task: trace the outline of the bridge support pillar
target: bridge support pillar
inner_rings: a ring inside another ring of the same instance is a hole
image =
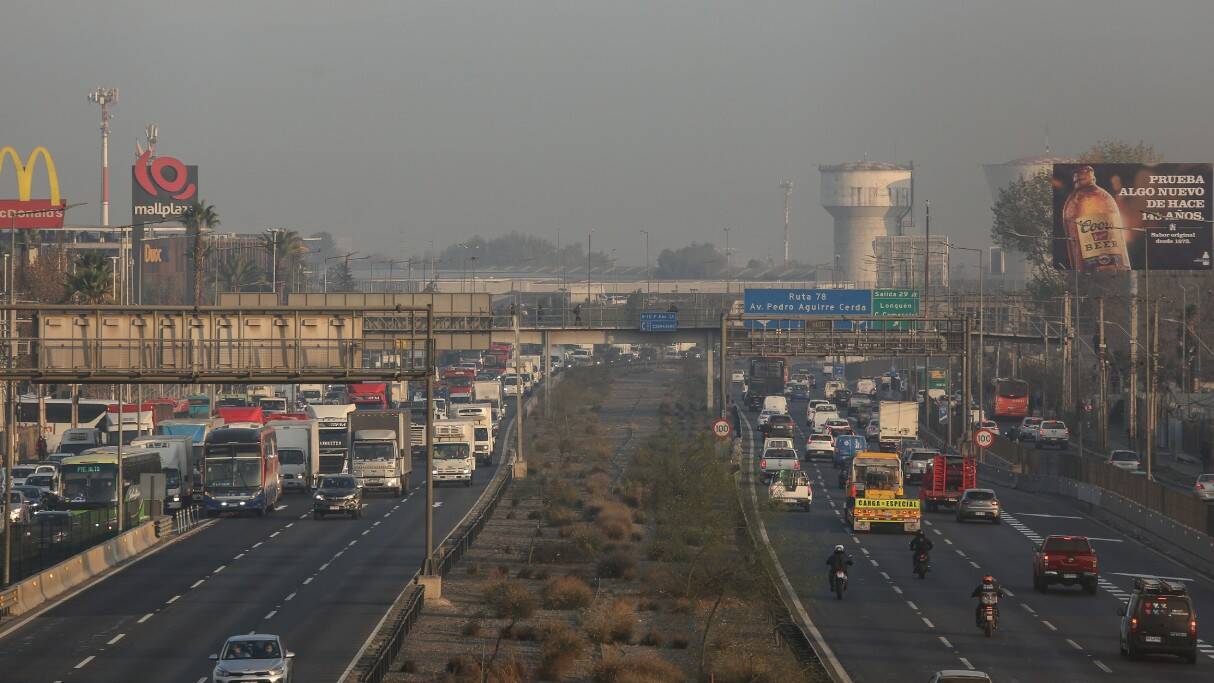
[[[442,576],[435,574],[426,574],[422,573],[417,578],[417,583],[425,589],[425,600],[433,600],[441,598],[442,594]]]
[[[706,377],[706,401],[707,411],[710,415],[715,412],[714,404],[715,400],[714,372],[713,335],[710,333],[705,335],[705,355]]]
[[[543,331],[542,334],[542,371],[541,375],[543,379],[543,415],[546,419],[550,417],[550,395],[549,391],[552,383],[552,369],[549,331]]]
[[[528,471],[527,462],[524,460],[515,460],[512,464],[512,475],[514,479],[526,479]]]

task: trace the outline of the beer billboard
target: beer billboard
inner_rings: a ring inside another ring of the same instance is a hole
[[[1053,165],[1053,254],[1055,267],[1090,272],[1141,270],[1210,270],[1212,263],[1211,191],[1212,165],[1208,163],[1108,164],[1066,163]]]

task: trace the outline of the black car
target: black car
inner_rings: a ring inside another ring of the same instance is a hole
[[[839,389],[834,392],[833,401],[837,408],[842,409],[849,407],[852,391],[845,389]]]
[[[1120,627],[1120,653],[1130,659],[1136,659],[1145,654],[1170,654],[1182,657],[1193,665],[1197,659],[1197,622],[1193,604],[1183,583],[1155,578],[1137,578],[1127,604],[1118,610],[1122,617]]]
[[[761,393],[755,392],[746,394],[746,404],[749,411],[758,412],[762,406],[764,397]]]
[[[313,518],[318,520],[329,514],[343,514],[348,515],[353,519],[359,519],[362,514],[362,488],[353,476],[346,474],[323,475],[314,497]]]
[[[794,438],[795,424],[792,418],[787,415],[772,415],[765,426],[765,435],[768,437],[777,437]]]

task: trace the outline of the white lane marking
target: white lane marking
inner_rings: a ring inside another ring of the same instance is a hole
[[[145,622],[153,616],[153,613],[147,613],[136,622],[140,624],[141,624]]]
[[[283,510],[287,508],[287,505],[279,505],[274,508],[274,510],[278,511]]]
[[[293,526],[294,522],[290,522],[292,523],[288,523],[284,528],[289,528]]]
[[[938,535],[941,535],[942,537],[942,533],[941,531],[937,529],[933,529],[932,531]]]
[[[961,557],[965,559],[966,555],[963,551],[959,549],[955,549],[955,552]]]
[[[213,569],[213,574],[216,574],[222,572],[226,567],[226,565],[220,565],[219,567],[214,570]]]
[[[913,611],[919,611],[919,609],[915,603],[911,601],[907,600],[906,603]]]
[[[318,571],[322,571],[326,570],[329,566],[329,562],[327,562],[323,564],[318,568]]]
[[[361,535],[364,536],[370,533],[370,529],[369,529],[362,531]]]
[[[886,580],[890,580],[890,576],[885,572],[880,572],[881,576]]]
[[[355,545],[358,542],[357,539],[353,539],[355,540],[351,540],[348,544],[347,547]]]
[[[879,567],[880,566],[878,562],[876,560],[870,559],[870,563],[875,567]]]
[[[345,550],[343,550],[336,553],[335,553],[331,561],[339,558],[344,554]]]
[[[76,665],[75,665],[74,669],[81,669],[94,659],[95,659],[95,656],[91,655],[84,659]]]
[[[973,561],[970,561],[969,564],[973,567],[977,569],[980,569],[980,565]]]
[[[207,677],[202,677],[204,678],[200,678],[196,683],[206,683],[208,679]]]
[[[311,583],[315,577],[309,577],[302,582],[303,585],[307,585]]]
[[[253,550],[259,547],[264,544],[264,541],[259,541],[252,546]]]
[[[194,583],[189,587],[192,589],[197,588],[197,587],[205,582],[205,579],[200,579]]]
[[[923,621],[928,628],[934,628],[934,624],[927,618],[925,617],[921,617]]]
[[[1015,597],[1015,594],[1011,591],[1005,588],[1004,591],[1009,597]]]
[[[970,670],[975,670],[975,668],[969,661],[969,660],[964,657],[959,657],[959,661],[960,661]]]
[[[245,556],[245,553],[242,552],[233,557],[233,561],[238,560]]]
[[[282,532],[280,531],[275,531],[274,533],[270,534],[269,538],[273,538],[277,536]]]
[[[1060,519],[1079,520],[1084,519],[1079,516],[1059,515],[1039,513],[1025,513],[1021,512],[1016,515],[1023,516]]]
[[[944,539],[944,542],[949,545],[953,545],[953,542],[949,539],[945,538],[947,539]]]
[[[1080,651],[1084,649],[1081,646],[1070,638],[1064,640],[1075,649]]]
[[[939,639],[946,648],[952,649],[953,646],[947,638],[943,636],[938,636]]]
[[[870,551],[866,548],[861,547],[861,551],[866,555],[870,555]]]
[[[277,610],[272,610],[263,617],[263,620],[268,620],[272,618],[273,616],[277,614]]]
[[[126,633],[119,633],[106,643],[109,645],[113,645],[120,641],[121,639],[125,637]]]
[[[386,518],[390,516],[391,512],[390,512],[383,514],[383,518]]]
[[[285,597],[284,602],[292,600],[297,594],[296,592],[291,593]]]
[[[933,523],[929,520],[924,520],[924,523],[928,526],[933,526]]]
[[[372,525],[373,527],[378,526],[383,522],[381,521],[375,521]]]
[[[853,535],[851,538],[852,542],[860,546],[860,542],[857,537]]]
[[[308,515],[307,513],[300,515],[299,519],[306,519]]]
[[[165,604],[171,604],[175,602],[180,599],[183,595],[178,594],[167,600]]]
[[[1100,669],[1106,673],[1113,673],[1111,669],[1106,665],[1099,660],[1093,660],[1093,663]]]
[[[443,502],[441,501],[436,501],[433,505],[434,508],[437,508],[442,506]]]
[[[1019,603],[1021,607],[1031,614],[1036,614],[1035,610],[1032,607],[1025,603]]]
[[[902,588],[901,590],[900,587],[896,586],[891,586],[892,590],[899,595],[903,594]]]
[[[1058,629],[1053,624],[1048,621],[1042,619],[1041,623],[1054,632],[1057,632]]]
[[[1089,541],[1111,542],[1118,543],[1125,541],[1122,539],[1113,538],[1091,537],[1087,537]]]

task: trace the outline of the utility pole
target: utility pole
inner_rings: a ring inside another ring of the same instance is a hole
[[[925,201],[925,234],[923,288],[921,296],[922,313],[926,319],[929,315],[929,289],[930,283],[929,279],[930,249],[930,201]],[[928,368],[930,361],[930,356],[923,356],[924,364],[922,379],[922,387],[924,391],[923,412],[923,423],[928,425],[929,419],[928,411],[930,402],[928,398],[930,385]],[[838,255],[836,255],[836,271],[838,267]]]
[[[652,276],[650,266],[649,237],[649,231],[645,230],[640,231],[645,237],[645,262],[647,285],[647,299],[652,293]]]
[[[1152,304],[1151,344],[1148,386],[1149,393],[1146,406],[1147,414],[1146,440],[1147,460],[1147,474],[1148,480],[1153,480],[1153,459],[1156,439],[1157,417],[1159,342],[1159,302],[1157,298]]]
[[[592,241],[593,227],[588,232],[587,243],[588,241],[587,262],[587,320],[589,320],[589,308],[591,301],[591,276],[592,252],[591,247]]]
[[[784,192],[784,231],[783,254],[783,265],[786,269],[789,265],[790,253],[790,198],[793,184],[790,179],[786,178],[782,180],[780,187]]]
[[[117,477],[116,485],[117,493],[117,527],[119,534],[125,530],[125,488],[123,454],[124,421],[124,401],[125,385],[115,385],[115,390],[118,400],[118,435],[116,455],[117,467],[116,473]]]
[[[1098,303],[1098,327],[1097,352],[1099,371],[1099,405],[1098,419],[1099,441],[1101,452],[1108,452],[1108,419],[1107,398],[1108,370],[1106,358],[1107,345],[1105,340],[1104,309],[1104,300],[1102,296]]]
[[[1074,402],[1071,369],[1073,348],[1072,341],[1073,324],[1071,316],[1071,299],[1069,293],[1064,293],[1063,308],[1063,330],[1067,332],[1062,341],[1063,346],[1062,350],[1063,372],[1062,400],[1063,410],[1074,406]]]
[[[1139,352],[1138,342],[1139,320],[1138,271],[1131,271],[1129,292],[1130,304],[1130,312],[1129,331],[1130,335],[1129,350],[1130,379],[1128,409],[1128,438],[1131,449],[1138,450],[1138,374]]]
[[[100,217],[102,226],[109,226],[109,181],[108,148],[111,115],[110,106],[118,102],[118,89],[100,87],[88,93],[88,101],[101,107],[101,151],[102,173],[101,198],[101,213]]]
[[[422,573],[428,577],[435,577],[433,529],[434,487],[433,475],[434,415],[434,387],[435,353],[433,333],[433,304],[427,304],[427,332],[425,358],[426,377],[425,382],[426,406],[425,449],[426,453],[425,516],[425,556]],[[436,580],[441,582],[441,578]]]
[[[515,373],[517,381],[515,428],[516,434],[516,455],[513,467],[513,474],[517,479],[526,476],[527,466],[523,449],[524,408],[523,391],[521,376],[521,341],[518,308],[513,317],[515,341],[514,347]]]

